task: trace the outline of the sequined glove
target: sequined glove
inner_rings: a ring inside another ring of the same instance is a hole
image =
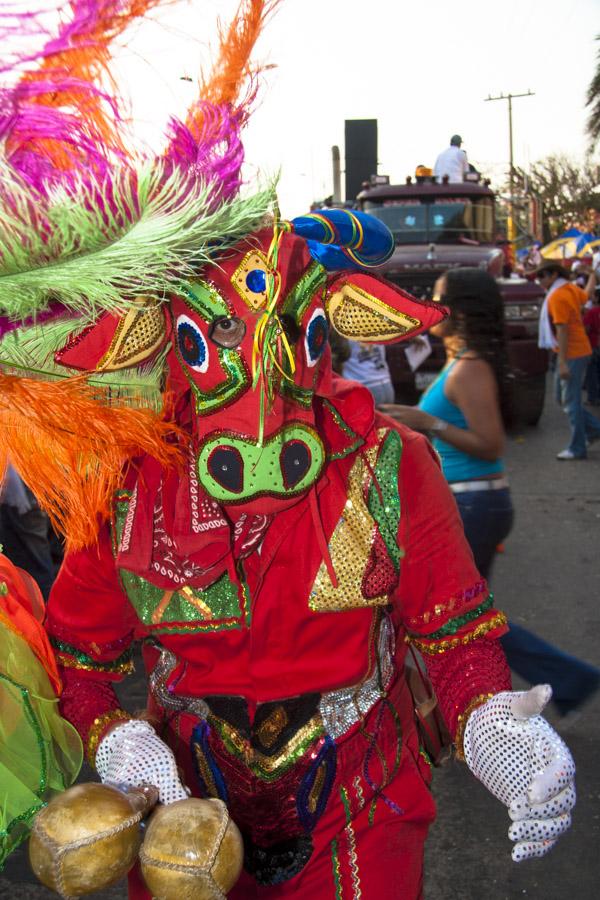
[[[491,792],[508,807],[509,815],[513,822],[508,831],[509,839],[516,842],[512,852],[512,860],[517,861],[545,855],[572,823],[570,812],[576,801],[574,781],[575,765],[568,747],[540,713],[551,698],[552,691],[549,685],[538,685],[526,692],[501,692],[474,710],[468,718],[464,734],[464,758],[471,771]]]
[[[103,737],[98,746],[95,758],[95,767],[103,783],[109,782],[120,787],[135,787],[149,783],[158,789],[160,802],[167,804],[186,798],[190,795],[180,780],[174,755],[169,747],[161,740],[148,722],[133,719],[114,728]]]

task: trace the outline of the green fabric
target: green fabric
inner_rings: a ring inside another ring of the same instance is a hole
[[[58,712],[58,702],[45,670],[25,641],[0,622],[0,643],[2,650],[0,661],[0,869],[8,855],[26,838],[35,815],[54,794],[67,788],[77,778],[82,762],[83,750],[80,738],[75,730]]]

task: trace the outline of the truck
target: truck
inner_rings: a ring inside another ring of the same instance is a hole
[[[535,425],[543,412],[548,354],[537,346],[538,321],[543,300],[543,291],[537,283],[508,273],[506,256],[499,244],[496,220],[496,196],[487,181],[441,182],[430,176],[409,177],[404,184],[381,183],[383,176],[377,176],[378,183],[365,185],[357,197],[356,207],[384,221],[395,237],[394,254],[379,270],[382,275],[416,297],[431,298],[436,279],[451,268],[463,266],[483,268],[497,279],[504,302],[509,361],[514,380],[513,416],[516,425]],[[422,391],[430,384],[445,361],[442,343],[432,338],[432,353],[415,372],[410,369],[402,345],[390,346],[386,351],[398,402],[411,405],[417,402]]]

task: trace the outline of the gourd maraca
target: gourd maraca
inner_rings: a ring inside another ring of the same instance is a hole
[[[223,898],[239,878],[243,861],[243,842],[238,828],[230,818],[224,803],[217,799],[203,800],[192,798],[156,808],[151,816],[139,855],[143,877],[155,900],[209,900],[213,898]]]
[[[29,857],[33,871],[43,884],[65,897],[75,897],[102,890],[125,876],[136,860],[141,840],[139,824],[142,818],[158,799],[158,792],[151,786],[131,790],[126,793],[107,785],[96,783],[84,783],[72,787],[55,797],[35,817],[29,844]]]

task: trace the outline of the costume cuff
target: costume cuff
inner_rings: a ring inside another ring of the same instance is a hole
[[[78,732],[90,759],[90,741],[96,742],[92,748],[94,753],[98,742],[116,719],[130,719],[131,715],[122,710],[112,685],[106,681],[93,680],[72,669],[61,668],[60,672],[63,684],[63,689],[59,703],[60,714],[70,722]]]
[[[501,646],[498,641],[480,637],[443,652],[424,655],[424,661],[438,700],[438,704],[450,732],[459,744],[462,738],[462,731],[472,708],[491,696],[502,691],[511,690],[510,672]]]

